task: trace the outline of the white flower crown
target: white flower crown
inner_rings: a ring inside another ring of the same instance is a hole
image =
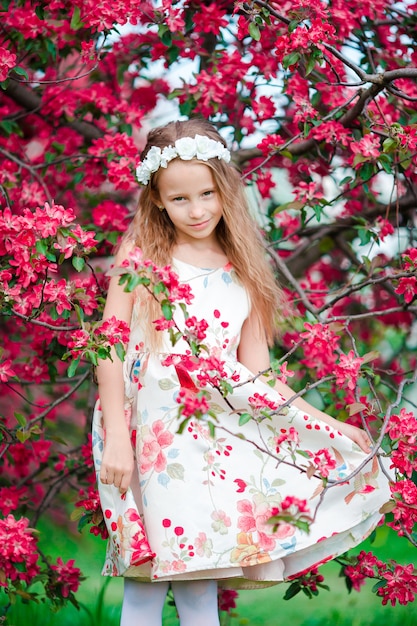
[[[194,138],[190,137],[184,137],[176,140],[174,146],[168,146],[163,149],[155,146],[151,147],[144,160],[136,169],[136,175],[139,183],[146,186],[149,182],[152,174],[156,172],[160,167],[166,168],[169,162],[177,157],[186,161],[195,158],[202,161],[207,161],[212,158],[218,158],[228,163],[231,157],[230,152],[222,143],[201,135],[196,134]]]

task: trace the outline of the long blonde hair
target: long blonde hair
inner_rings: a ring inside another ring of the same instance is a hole
[[[268,262],[258,227],[250,215],[242,181],[238,172],[233,166],[215,157],[204,163],[211,169],[224,214],[217,227],[216,233],[220,244],[229,261],[232,265],[240,281],[246,289],[258,318],[259,333],[264,332],[268,343],[271,345],[277,333],[277,321],[285,299]],[[166,211],[160,211],[157,204],[159,199],[158,184],[159,170],[153,174],[149,183],[142,191],[139,200],[138,210],[125,236],[125,241],[141,248],[145,258],[151,259],[155,264],[164,266],[172,262],[172,251],[176,241],[176,230]],[[226,146],[226,142],[212,125],[204,119],[194,118],[190,120],[171,122],[164,126],[149,131],[146,145],[141,155],[142,161],[152,146],[163,148],[174,144],[177,139],[184,137],[193,137],[197,134],[204,135]],[[153,318],[160,317],[159,311]]]

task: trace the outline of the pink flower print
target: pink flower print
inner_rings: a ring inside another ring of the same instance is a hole
[[[279,539],[281,540],[292,536],[295,532],[295,527],[290,524],[286,523],[281,523],[283,524],[280,524],[275,532],[275,536]]]
[[[161,472],[166,468],[167,462],[163,449],[171,445],[174,435],[166,430],[162,420],[157,420],[150,429],[147,425],[142,426],[140,430],[139,443],[139,447],[140,471],[145,473],[153,469],[157,472]]]
[[[200,532],[198,536],[194,542],[197,555],[201,557],[203,556],[210,557],[212,553],[213,544],[212,540],[207,538],[206,534],[204,532]]]
[[[159,568],[162,574],[167,574],[169,573],[171,568],[170,566],[170,562],[166,560],[165,561],[161,561],[159,564]]]
[[[272,508],[271,504],[261,496],[257,498],[255,495],[253,503],[246,499],[238,502],[238,511],[243,514],[238,519],[238,528],[246,533],[252,533],[257,532],[258,536],[258,543],[260,548],[268,552],[274,549],[276,542],[272,532],[272,526],[268,522],[272,514],[271,512]]]
[[[217,510],[212,513],[211,517],[213,521],[211,525],[214,531],[214,532],[218,532],[223,535],[228,533],[228,529],[231,525],[231,521],[230,517],[228,517],[224,511]]]
[[[173,572],[180,573],[184,572],[186,569],[186,565],[184,561],[180,559],[176,559],[178,560],[174,560],[171,564],[171,568]]]

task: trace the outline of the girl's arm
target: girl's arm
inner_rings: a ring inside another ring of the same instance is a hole
[[[97,377],[99,388],[99,394],[105,430],[105,440],[103,458],[100,473],[100,479],[103,483],[114,484],[123,494],[129,486],[134,466],[134,458],[130,440],[129,431],[124,412],[125,392],[123,374],[123,364],[112,347],[112,361],[108,359],[100,360],[97,369]],[[118,285],[119,277],[114,275],[110,281],[109,288],[103,315],[103,320],[113,316],[130,324],[133,305],[133,294],[124,291],[122,286]],[[122,247],[114,260],[116,266],[121,264],[127,254],[127,249]]]
[[[265,338],[260,335],[254,312],[250,314],[242,328],[241,337],[238,352],[238,360],[254,374],[267,370],[270,366],[270,362],[268,346]],[[370,441],[368,436],[365,431],[352,425],[337,420],[311,405],[302,398],[297,398],[292,403],[295,407],[317,419],[323,421],[344,434],[357,443],[364,452],[369,453],[370,451],[369,445]],[[287,401],[294,395],[294,391],[287,385],[278,380],[275,383],[274,387]]]

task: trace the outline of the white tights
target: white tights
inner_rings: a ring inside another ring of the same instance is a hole
[[[219,626],[217,587],[216,581],[210,580],[197,580],[195,581],[179,581],[171,583],[172,588],[181,626]],[[124,582],[124,594],[120,626],[162,626],[162,613],[169,586],[168,582],[148,583],[140,583],[126,578]]]

